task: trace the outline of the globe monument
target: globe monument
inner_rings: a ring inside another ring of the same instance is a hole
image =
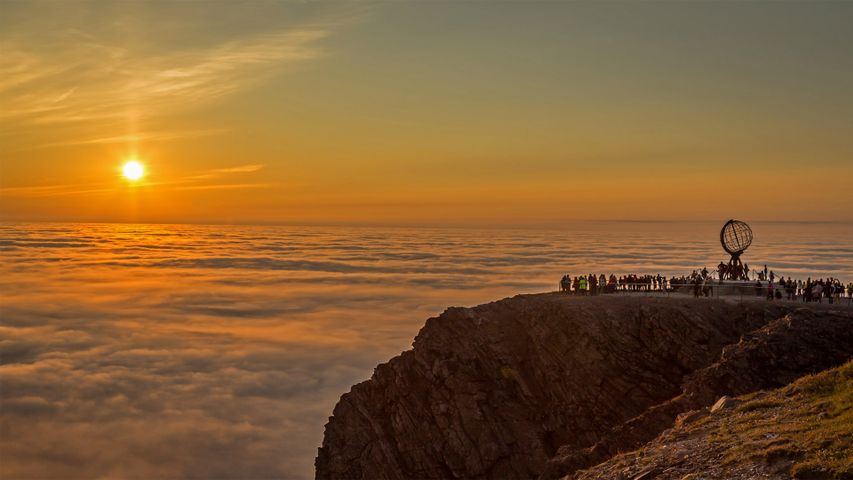
[[[720,241],[723,248],[731,257],[728,264],[720,263],[719,268],[720,272],[720,280],[748,280],[748,266],[742,262],[740,257],[751,244],[753,240],[753,232],[747,223],[732,219],[725,223],[720,232]]]

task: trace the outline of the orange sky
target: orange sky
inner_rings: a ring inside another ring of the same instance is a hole
[[[727,219],[853,221],[851,117],[853,113],[852,5],[840,3],[800,4],[593,4],[517,3],[301,4],[266,2],[244,4],[160,3],[3,3],[0,15],[0,219],[227,223],[552,224],[578,219]],[[133,156],[146,165],[147,175],[135,184],[120,176],[121,164]]]

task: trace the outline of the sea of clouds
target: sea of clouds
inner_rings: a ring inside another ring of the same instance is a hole
[[[719,224],[583,223],[560,230],[501,230],[78,224],[0,224],[0,475],[4,478],[313,478],[313,459],[322,440],[323,427],[340,395],[371,375],[373,367],[408,348],[425,320],[452,305],[473,305],[517,294],[555,290],[560,275],[595,272],[683,274],[706,265],[711,268],[725,258],[717,240]],[[767,264],[781,275],[853,278],[853,226],[845,224],[754,224],[756,242],[744,258],[754,268]]]

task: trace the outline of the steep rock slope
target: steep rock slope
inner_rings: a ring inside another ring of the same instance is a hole
[[[414,348],[378,367],[370,380],[357,385],[341,399],[327,425],[324,441],[316,460],[316,478],[402,479],[407,478],[522,478],[559,476],[608,458],[614,448],[624,448],[617,439],[622,428],[627,446],[649,440],[669,425],[676,414],[714,400],[720,391],[742,386],[741,378],[752,378],[746,392],[840,363],[850,356],[851,343],[843,344],[843,331],[826,340],[832,345],[808,344],[795,335],[770,335],[762,345],[750,349],[750,333],[776,325],[775,330],[786,330],[807,317],[819,325],[838,324],[850,331],[850,314],[796,309],[798,305],[752,302],[743,305],[711,299],[612,297],[578,298],[555,295],[521,296],[469,309],[453,308],[430,320],[415,339]],[[797,346],[835,351],[833,355],[794,355],[804,359],[776,369],[774,374],[766,378],[753,363],[763,358],[772,366],[787,358],[765,351],[797,353]]]
[[[761,478],[779,480],[794,478],[809,479],[853,479],[853,361],[840,367],[802,378],[787,387],[720,401],[715,406],[682,414],[673,428],[667,430],[640,450],[618,455],[604,463],[570,476],[573,480],[654,478],[660,480],[719,478],[734,480]]]
[[[594,446],[584,449],[574,449],[569,446],[562,447],[544,470],[543,478],[554,478],[601,461],[621,451],[633,449],[652,439],[662,430],[669,427],[680,413],[709,405],[722,395],[740,395],[759,390],[784,386],[805,374],[815,372],[841,364],[853,356],[853,316],[823,311],[816,311],[809,308],[795,308],[784,316],[759,329],[742,336],[739,342],[726,347],[716,362],[687,376],[682,393],[672,399],[650,408],[640,415],[604,433]]]

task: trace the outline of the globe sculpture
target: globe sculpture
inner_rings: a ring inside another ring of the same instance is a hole
[[[720,241],[725,251],[731,255],[728,264],[720,263],[719,267],[720,279],[741,280],[748,280],[748,267],[741,262],[740,256],[751,244],[753,240],[753,234],[749,225],[744,222],[732,219],[725,223],[720,233]]]

